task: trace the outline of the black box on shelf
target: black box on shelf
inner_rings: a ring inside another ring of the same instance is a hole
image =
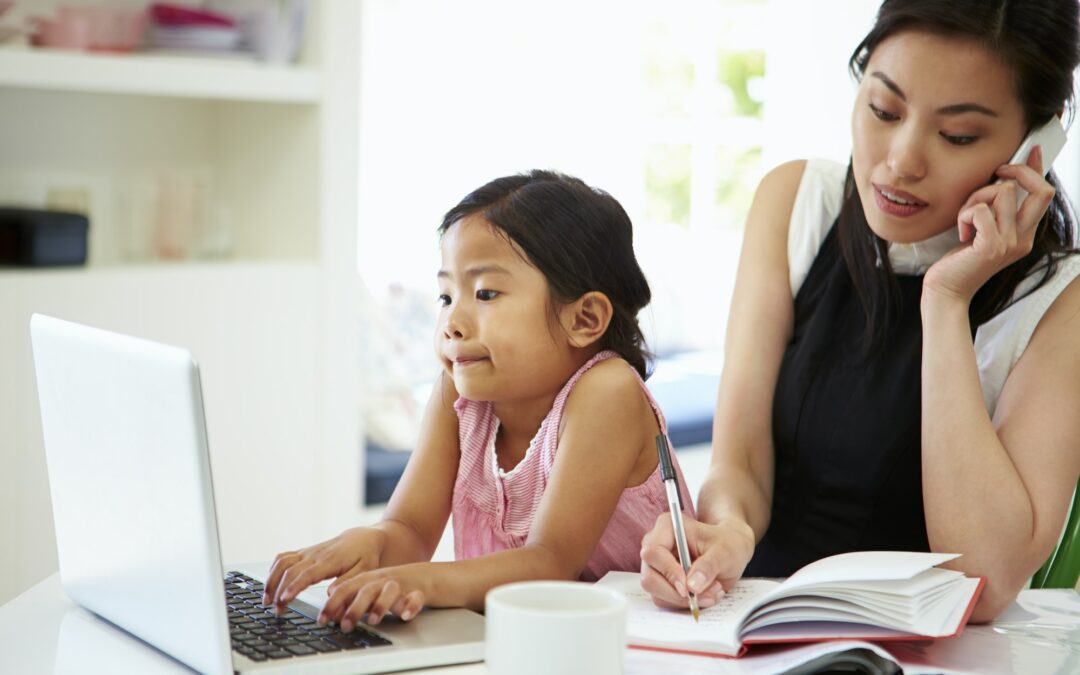
[[[12,265],[38,267],[85,264],[87,256],[88,217],[81,214],[20,208],[0,207],[0,265]]]

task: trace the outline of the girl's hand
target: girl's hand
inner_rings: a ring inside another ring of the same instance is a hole
[[[427,563],[417,563],[376,570],[356,575],[344,580],[339,579],[329,588],[330,596],[317,619],[322,626],[329,622],[337,622],[343,631],[349,632],[362,620],[371,625],[377,625],[389,611],[405,621],[409,621],[421,611],[430,593],[431,566]]]
[[[336,584],[379,566],[380,558],[385,547],[386,534],[380,530],[372,528],[352,528],[332,539],[301,550],[282,553],[276,556],[265,584],[263,604],[272,604],[280,611],[307,587],[326,579],[337,577]]]
[[[688,589],[698,595],[699,606],[705,608],[716,604],[741,576],[753,553],[755,542],[753,531],[745,522],[731,518],[715,525],[706,524],[683,515],[688,547],[693,561],[689,573],[685,573],[674,552],[676,548],[670,514],[664,513],[659,516],[653,529],[643,537],[641,554],[642,564],[641,587],[652,596],[654,603],[659,607],[686,608],[689,604]]]
[[[980,287],[996,273],[1025,256],[1032,250],[1036,227],[1052,201],[1055,190],[1043,176],[1041,147],[1036,146],[1029,155],[1026,164],[1004,165],[995,172],[1004,182],[983,187],[971,195],[958,214],[959,239],[967,244],[951,251],[929,269],[924,280],[924,291],[969,303]],[[1017,212],[1017,183],[1029,193]]]

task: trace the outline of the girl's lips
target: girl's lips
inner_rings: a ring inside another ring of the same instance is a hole
[[[469,366],[487,359],[483,357],[470,357],[468,358],[457,358],[452,361],[457,366]]]
[[[875,199],[878,208],[889,215],[899,217],[907,217],[915,214],[926,208],[926,203],[905,192],[873,184]],[[901,204],[885,196],[886,192],[894,197],[911,203]]]

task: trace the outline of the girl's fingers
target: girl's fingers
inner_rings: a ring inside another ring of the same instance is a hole
[[[358,590],[363,585],[354,580],[341,585],[329,596],[317,620],[320,625],[324,625],[330,622],[339,621],[345,609],[353,602]]]
[[[393,580],[389,580],[383,585],[381,590],[375,598],[368,609],[366,622],[370,625],[377,625],[401,596],[401,589],[399,583]]]
[[[411,620],[420,613],[425,603],[426,599],[422,591],[417,590],[407,594],[404,599],[404,606],[401,612],[397,613],[400,618],[405,621]]]
[[[294,587],[297,580],[304,575],[305,572],[315,564],[314,560],[306,559],[300,559],[288,568],[283,570],[275,594],[271,598],[275,607],[279,609],[288,604],[292,597],[288,595],[289,589]]]
[[[272,564],[264,584],[264,591],[263,604],[270,604],[271,599],[275,597],[276,593],[281,577],[285,570],[296,562],[300,557],[298,553],[294,551],[289,551],[277,555]]]
[[[370,610],[373,602],[382,590],[382,585],[375,583],[370,583],[359,589],[351,603],[341,617],[339,624],[342,631],[350,632]]]
[[[333,592],[339,586],[343,583],[367,571],[370,571],[374,567],[366,557],[359,559],[356,564],[344,573],[340,575],[328,586],[328,594]]]

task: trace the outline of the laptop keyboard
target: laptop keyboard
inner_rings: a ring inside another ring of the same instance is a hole
[[[315,620],[289,608],[280,617],[274,614],[273,609],[262,605],[263,583],[239,572],[227,572],[224,579],[232,649],[254,661],[261,661],[390,645],[390,641],[359,626],[351,632],[345,633],[332,626],[319,626]]]

